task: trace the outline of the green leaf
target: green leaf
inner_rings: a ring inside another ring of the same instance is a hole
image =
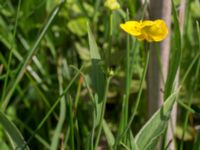
[[[0,142],[0,149],[3,150],[11,150],[7,144],[5,143],[7,142],[1,141]]]
[[[92,76],[92,80],[93,86],[92,84],[94,91],[98,94],[98,98],[99,102],[102,101],[104,95],[105,81],[105,77],[102,70],[101,65],[100,66],[101,59],[98,48],[97,44],[92,33],[90,29],[89,24],[88,25],[88,36],[90,52],[90,56],[92,61],[92,71],[91,69]]]
[[[165,86],[165,90],[164,99],[166,99],[170,95],[173,90],[173,87],[175,79],[177,72],[178,69],[181,61],[182,50],[181,49],[181,35],[179,25],[178,17],[174,4],[173,0],[172,1],[172,7],[174,23],[174,40],[172,52],[172,56],[170,60],[169,71],[167,78],[167,80]]]
[[[103,128],[107,141],[110,148],[114,145],[115,141],[114,137],[109,127],[108,126],[107,122],[104,120],[103,121]]]
[[[30,51],[29,49],[28,55],[22,63],[20,69],[15,78],[12,82],[11,80],[10,83],[12,83],[12,86],[9,90],[8,88],[7,94],[5,98],[2,103],[1,108],[4,111],[6,108],[10,100],[10,99],[14,92],[18,84],[21,80],[29,65],[34,55],[36,55],[37,51],[38,51],[38,47],[40,43],[50,26],[53,21],[58,14],[61,8],[64,3],[64,1],[62,1],[59,5],[58,4],[52,12],[42,30],[34,44]]]
[[[177,92],[174,93],[168,97],[164,104],[149,120],[142,128],[136,136],[135,140],[137,145],[140,150],[144,150],[149,149],[147,150],[155,149],[155,147],[160,137],[164,132],[168,124],[168,120],[169,120],[172,108],[176,98]]]
[[[98,48],[97,44],[93,35],[90,28],[89,23],[87,24],[88,34],[89,45],[91,58],[93,60],[97,59],[95,60],[101,60],[101,59]]]
[[[24,147],[24,150],[29,150],[29,147],[24,145],[26,144],[26,143],[23,137],[20,132],[14,124],[9,120],[8,119],[1,111],[0,113],[0,122],[6,131],[7,135],[8,134],[10,142],[12,143],[13,149],[18,149]]]
[[[129,134],[130,134],[128,139],[130,144],[131,150],[139,150],[138,145],[136,143],[135,139],[131,130],[129,130]]]
[[[60,114],[58,122],[56,128],[54,132],[54,136],[53,136],[51,145],[50,150],[57,150],[58,148],[59,143],[60,139],[60,135],[62,134],[62,130],[66,116],[66,104],[65,97],[63,96],[60,101]],[[63,92],[63,78],[62,73],[63,71],[61,65],[62,67],[62,61],[63,61],[62,57],[59,56],[58,61],[57,73],[58,75],[59,91],[60,96]]]

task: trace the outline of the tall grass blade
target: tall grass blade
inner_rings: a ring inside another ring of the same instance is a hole
[[[23,137],[20,132],[12,122],[8,120],[8,118],[3,114],[5,113],[0,112],[0,122],[6,131],[6,133],[8,133],[9,138],[10,136],[9,140],[10,138],[12,145],[13,143],[13,149],[19,149],[23,147],[26,143]],[[29,150],[29,147],[27,146],[23,149],[28,150]]]
[[[114,146],[116,147],[118,144],[118,143],[123,137],[124,136],[129,132],[127,131],[131,129],[130,128],[136,114],[137,110],[138,109],[141,98],[142,90],[143,85],[145,81],[145,77],[147,72],[148,66],[150,56],[150,52],[147,48],[147,53],[146,60],[144,68],[142,75],[142,78],[140,82],[139,92],[138,93],[135,106],[131,116],[128,123],[122,133],[117,137],[116,142]],[[136,145],[134,140],[132,143],[133,145],[134,143],[134,148],[137,149],[138,145],[137,147],[137,143]]]
[[[60,95],[52,106],[47,113],[40,123],[37,127],[34,132],[27,141],[27,143],[29,143],[35,135],[38,130],[42,127],[46,120],[47,120],[58,104],[63,96],[67,93],[70,87],[71,87],[75,80],[81,72],[82,68],[83,70],[83,65],[74,76],[71,80],[70,82],[64,90],[62,94]]]
[[[200,71],[200,58],[199,60],[200,52],[200,33],[199,24],[200,23],[196,22],[198,38],[198,54],[197,54],[188,68],[182,80],[183,84],[185,80],[191,70],[191,69],[196,61],[198,60],[197,65],[197,67],[193,78],[196,80],[193,80],[193,83],[190,91],[191,91],[197,92],[198,90],[198,83]],[[192,99],[194,95],[194,93],[192,92],[190,94],[190,98],[188,103],[189,104],[185,106],[190,109],[187,109],[185,118],[184,119],[183,131],[182,138],[180,145],[180,150],[183,150],[184,142],[184,138],[185,134],[188,124],[189,116],[189,112],[191,108],[192,103]],[[197,142],[196,142],[194,147],[196,147],[196,145],[199,145],[199,140],[197,137]],[[195,112],[196,111],[192,112],[195,113]],[[196,136],[199,137],[199,136],[200,135]]]
[[[69,119],[69,123],[70,131],[70,148],[71,150],[75,150],[74,134],[74,127],[73,114],[73,110],[72,106],[73,108],[72,99],[70,95],[67,102],[68,102]]]
[[[175,43],[173,43],[174,47],[174,49],[172,49],[172,56],[170,60],[169,70],[166,83],[165,85],[165,89],[164,98],[165,100],[170,95],[173,90],[174,82],[178,69],[180,64],[182,52],[181,43],[181,35],[179,25],[178,17],[173,0],[171,0],[172,2],[172,8],[174,23],[174,39]]]
[[[61,96],[60,105],[60,114],[57,126],[56,127],[53,138],[52,139],[51,147],[50,150],[57,150],[58,148],[59,141],[61,133],[61,132],[64,122],[66,115],[66,107],[65,96],[63,96],[62,98]],[[63,84],[62,69],[62,57],[59,57],[58,59],[58,63],[57,72],[58,76],[59,90],[59,91],[60,96],[63,92]]]
[[[42,137],[38,134],[35,134],[35,139],[39,142],[45,147],[43,148],[50,149],[50,144]],[[20,119],[16,118],[15,117],[15,122],[16,120],[17,124],[19,124],[19,126],[25,128],[30,134],[34,134],[34,131],[27,125],[22,121]]]
[[[102,101],[104,94],[105,78],[105,77],[102,70],[100,65],[101,59],[97,44],[93,35],[89,26],[89,23],[88,25],[88,36],[89,44],[90,54],[92,62],[92,71],[91,69],[92,75],[92,79],[93,83],[92,81],[94,91],[98,94],[98,98],[99,102]]]
[[[89,43],[90,55],[92,63],[91,74],[92,72],[92,87],[95,93],[95,102],[96,118],[94,121],[95,127],[99,125],[100,125],[98,129],[99,129],[97,135],[97,141],[96,139],[95,147],[97,146],[102,126],[100,124],[102,118],[101,117],[103,113],[104,109],[103,106],[105,83],[105,77],[102,70],[101,65],[100,66],[101,59],[97,44],[93,35],[90,28],[89,23],[87,24],[88,34],[88,39]],[[93,139],[90,139],[91,143],[93,145]],[[93,138],[93,136],[91,137]],[[92,147],[93,150],[93,146]]]
[[[50,26],[52,22],[57,15],[61,8],[64,3],[64,1],[62,1],[59,5],[55,7],[55,8],[52,12],[43,29],[37,39],[32,48],[29,52],[28,55],[22,64],[22,66],[15,79],[13,82],[12,86],[7,92],[7,94],[4,100],[3,101],[1,108],[3,112],[5,110],[10,100],[11,96],[12,96],[14,91],[15,91],[17,85],[21,80],[27,68],[27,67],[32,59],[32,56],[33,58],[34,54],[36,54],[38,49],[36,48],[38,47],[40,43]]]

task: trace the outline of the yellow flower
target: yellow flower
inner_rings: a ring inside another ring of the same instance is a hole
[[[148,20],[142,21],[128,21],[123,24],[120,24],[120,27],[126,32],[136,37],[137,39],[142,40],[148,40],[146,41],[151,42],[153,41],[158,42],[164,40],[168,33],[168,29],[166,24],[163,20],[159,19],[158,20],[152,21]]]
[[[111,10],[116,10],[120,8],[120,4],[116,1],[118,0],[106,0],[105,4],[104,2],[105,7],[109,8]]]

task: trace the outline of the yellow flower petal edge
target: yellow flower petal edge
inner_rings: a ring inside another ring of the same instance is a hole
[[[149,20],[141,21],[128,21],[123,24],[120,24],[120,27],[126,32],[134,36],[138,39],[141,40],[145,40],[149,42],[154,42],[152,41],[158,42],[164,40],[168,34],[168,29],[166,24],[162,19],[158,19],[154,21]]]
[[[120,24],[120,27],[126,32],[134,36],[138,36],[141,35],[141,23],[136,21],[127,21],[126,23],[122,24]]]

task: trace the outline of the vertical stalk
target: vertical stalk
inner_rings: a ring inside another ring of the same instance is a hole
[[[147,72],[148,66],[150,55],[150,51],[148,47],[144,47],[147,49],[145,49],[147,53],[147,56],[146,57],[144,69],[142,74],[142,78],[140,84],[139,93],[138,93],[135,106],[129,121],[127,125],[125,127],[121,135],[117,137],[114,147],[115,150],[119,142],[127,132],[130,128],[133,121],[136,113],[139,106],[140,101],[142,92],[142,88],[145,81],[145,77]]]
[[[125,108],[124,113],[125,111],[124,118],[124,128],[127,124],[128,120],[128,111],[129,107],[128,109],[129,102],[130,86],[130,54],[129,56],[130,52],[130,37],[131,36],[127,35],[127,45],[126,60],[126,71],[125,75],[126,73],[125,84]]]
[[[107,55],[108,53],[107,58],[107,67],[111,66],[110,65],[110,61],[112,49],[112,37],[113,31],[112,33],[113,29],[112,30],[113,22],[113,13],[111,10],[109,17],[109,42],[108,51]]]
[[[106,103],[107,99],[107,94],[109,89],[109,85],[110,83],[111,77],[108,77],[107,82],[106,80],[106,85],[104,95],[102,106],[101,114],[100,119],[99,127],[97,131],[97,136],[94,148],[94,150],[96,150],[99,142],[102,129],[102,125],[105,112]]]
[[[71,150],[75,150],[74,143],[74,128],[73,115],[73,111],[72,107],[73,107],[71,96],[70,95],[68,100],[69,110],[69,120],[70,124],[69,122],[70,130],[70,138]]]
[[[130,35],[127,35],[126,42],[126,59],[125,66],[126,64],[125,69],[126,67],[125,74],[125,95],[123,99],[122,111],[121,126],[119,135],[120,135],[127,125],[128,119],[128,115],[129,109],[128,111],[129,102],[130,86]],[[129,20],[129,14],[127,10],[127,20]]]

